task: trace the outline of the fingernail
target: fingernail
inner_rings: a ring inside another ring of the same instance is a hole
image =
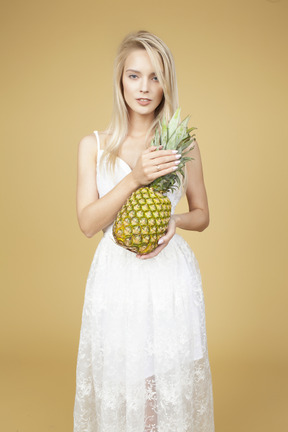
[[[181,158],[181,154],[177,154],[175,157],[178,159]]]
[[[179,161],[175,161],[174,164],[176,165],[180,164],[181,161],[177,160]]]
[[[163,239],[159,239],[158,243],[159,245],[163,243],[165,241]]]
[[[174,154],[178,153],[178,150],[172,150],[173,155]]]

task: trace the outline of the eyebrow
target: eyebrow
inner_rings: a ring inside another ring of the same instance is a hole
[[[133,72],[141,74],[141,72],[133,69],[127,69],[126,72],[130,71]],[[153,72],[149,75],[157,75],[155,74],[157,73]]]

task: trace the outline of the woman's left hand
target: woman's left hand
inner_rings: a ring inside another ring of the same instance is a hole
[[[136,258],[143,259],[147,259],[152,258],[158,255],[168,244],[176,232],[176,222],[175,217],[176,216],[172,215],[169,222],[166,234],[159,239],[157,248],[155,250],[148,254],[144,254],[142,255],[138,254],[137,253]]]

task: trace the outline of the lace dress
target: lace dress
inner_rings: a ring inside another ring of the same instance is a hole
[[[111,225],[106,228],[97,248],[88,275],[83,308],[76,373],[76,391],[74,409],[74,432],[214,432],[212,382],[207,347],[205,309],[200,270],[193,251],[182,237],[176,234],[158,256],[147,260],[139,260],[134,253],[126,250],[114,242]],[[105,164],[99,168],[100,144],[98,132],[94,131],[98,143],[97,185],[100,198],[109,191],[132,170],[122,159],[118,158],[114,175],[109,174]],[[167,194],[172,204],[172,213],[181,197],[182,189]]]

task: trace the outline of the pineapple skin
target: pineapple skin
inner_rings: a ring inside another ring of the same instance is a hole
[[[141,255],[150,253],[157,247],[159,238],[166,233],[171,214],[171,203],[168,197],[148,186],[140,188],[133,192],[121,209],[118,213],[115,221],[113,225],[113,236],[117,244],[133,252]]]

